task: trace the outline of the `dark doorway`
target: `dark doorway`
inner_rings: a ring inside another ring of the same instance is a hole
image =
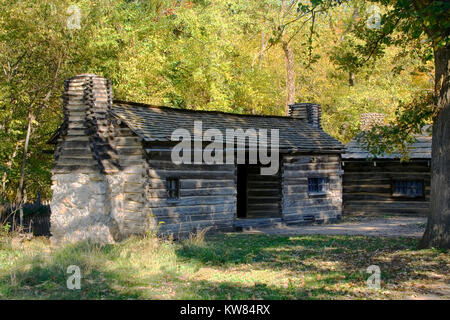
[[[281,176],[279,171],[277,175],[261,175],[261,165],[237,165],[237,218],[268,218],[281,217]]]

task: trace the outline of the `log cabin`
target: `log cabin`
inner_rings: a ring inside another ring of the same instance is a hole
[[[153,232],[178,238],[200,229],[228,231],[256,226],[316,222],[327,222],[340,219],[342,212],[342,181],[341,156],[344,146],[321,129],[321,105],[304,103],[290,105],[290,116],[243,115],[213,111],[195,111],[114,100],[110,81],[94,74],[82,74],[66,80],[63,96],[63,122],[48,142],[55,145],[55,159],[52,171],[51,232],[53,242],[71,242],[88,239],[98,242],[110,243],[119,241],[131,235]],[[205,153],[212,140],[204,138],[213,130],[224,133],[228,130],[258,131],[257,139],[222,139],[213,153],[220,158],[226,152],[226,158],[231,153],[233,161],[206,163],[200,161],[177,163],[174,159],[174,150],[180,141],[174,138],[174,132],[179,129],[188,134],[190,150],[183,150],[182,155]],[[255,149],[270,148],[271,158],[276,164],[276,170],[270,174],[261,174],[273,164],[250,156]],[[198,140],[197,125],[200,121],[202,131]],[[271,138],[262,137],[264,130],[271,132]]]
[[[359,142],[357,137],[348,143],[342,156],[342,163],[344,171],[343,184],[343,212],[346,216],[351,215],[389,215],[394,214],[428,216],[430,206],[430,172],[431,150],[431,126],[425,126],[420,134],[415,136],[416,141],[409,146],[409,161],[401,161],[401,155],[397,152],[375,156],[369,153],[363,145]],[[377,113],[361,114],[361,131],[369,130],[374,124],[383,124],[385,115]]]

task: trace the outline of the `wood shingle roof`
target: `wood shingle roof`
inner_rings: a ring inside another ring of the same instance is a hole
[[[431,159],[431,152],[432,148],[431,145],[432,141],[431,130],[431,126],[429,125],[423,128],[421,134],[415,136],[416,140],[409,148],[410,149],[409,154],[409,159]],[[364,159],[368,158],[381,159],[398,159],[402,157],[398,152],[394,152],[391,154],[386,153],[382,155],[376,156],[371,155],[355,138],[346,145],[345,149],[345,153],[341,154],[343,159]]]
[[[202,121],[203,132],[208,129],[217,129],[221,131],[225,140],[226,129],[253,129],[257,132],[261,129],[267,129],[270,143],[270,129],[279,129],[279,137],[280,151],[287,152],[302,151],[323,152],[327,151],[338,152],[342,151],[344,147],[341,143],[320,129],[312,126],[305,121],[281,116],[267,116],[243,115],[212,111],[197,111],[154,106],[120,101],[114,101],[111,112],[114,116],[123,122],[132,130],[143,139],[148,142],[161,141],[169,142],[173,131],[178,128],[183,128],[187,130],[193,135],[194,121]]]

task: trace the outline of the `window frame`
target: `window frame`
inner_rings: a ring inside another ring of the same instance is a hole
[[[167,199],[170,201],[176,201],[180,199],[180,178],[178,177],[166,177],[166,191]],[[172,188],[172,184],[170,183],[175,183],[174,188]]]
[[[391,196],[396,199],[424,199],[425,197],[425,184],[424,179],[414,179],[408,178],[404,179],[392,178],[391,181]],[[400,193],[396,193],[396,182],[417,182],[421,183],[421,189],[422,189],[420,194],[410,196],[406,194]]]
[[[329,191],[329,188],[330,180],[328,176],[310,176],[307,178],[308,194],[311,197],[321,196],[325,196],[328,195]],[[313,179],[318,179],[317,183],[317,187],[318,189],[320,185],[324,185],[326,186],[326,190],[318,191],[311,191],[310,188],[310,181]],[[327,183],[320,182],[320,180],[323,180]]]

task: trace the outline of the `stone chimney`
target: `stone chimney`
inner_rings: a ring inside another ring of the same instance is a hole
[[[54,171],[63,170],[66,163],[63,159],[70,158],[72,166],[77,166],[77,171],[88,173],[99,170],[103,172],[115,167],[110,160],[111,156],[106,156],[110,151],[108,147],[109,143],[108,139],[109,135],[110,122],[108,110],[112,107],[112,91],[110,81],[102,77],[92,74],[81,74],[66,80],[64,85],[63,102],[64,126],[62,136],[66,136],[64,140],[60,145],[61,152],[56,154],[56,158]]]
[[[364,113],[360,115],[360,130],[363,131],[368,131],[373,127],[376,125],[383,125],[384,123],[384,114],[380,113]]]
[[[319,104],[307,103],[296,103],[289,106],[289,114],[292,118],[306,121],[313,126],[317,128],[321,129],[321,107]]]
[[[52,242],[71,242],[90,239],[96,242],[113,242],[117,228],[111,218],[111,200],[107,190],[112,187],[105,172],[114,172],[114,158],[109,136],[111,121],[108,110],[112,107],[112,93],[110,81],[102,77],[92,74],[81,74],[66,80],[64,84],[63,103],[64,122],[60,130],[55,152],[55,160],[52,172],[52,184],[53,194],[51,204],[51,224]]]

